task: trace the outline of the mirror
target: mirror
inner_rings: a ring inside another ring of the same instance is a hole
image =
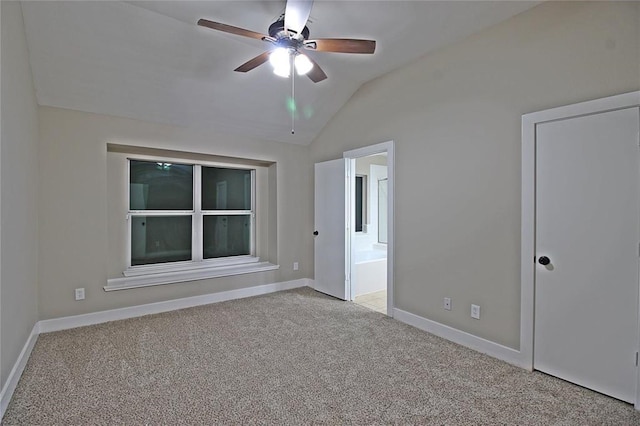
[[[382,179],[378,181],[378,242],[386,244],[388,242],[387,229],[387,197],[387,187],[388,179]]]

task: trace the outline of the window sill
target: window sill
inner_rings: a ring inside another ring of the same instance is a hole
[[[252,256],[235,256],[219,259],[210,259],[199,262],[186,261],[188,262],[174,262],[166,264],[136,266],[127,269],[122,273],[126,277],[145,276],[175,272],[182,272],[217,269],[228,266],[249,266],[251,264],[260,262],[260,258]]]
[[[107,285],[103,287],[104,291],[112,291],[152,286],[192,281],[245,274],[276,270],[280,269],[278,265],[267,262],[255,262],[236,265],[224,266],[220,266],[170,272],[166,272],[110,279],[107,280]]]

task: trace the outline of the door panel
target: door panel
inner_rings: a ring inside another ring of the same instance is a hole
[[[318,233],[315,237],[315,289],[324,293],[343,300],[347,300],[347,290],[345,256],[346,238],[346,207],[345,203],[346,185],[346,159],[339,159],[315,164],[315,229]]]
[[[638,263],[640,234],[638,107],[540,124],[536,127],[536,245],[537,261],[542,255],[551,259],[547,266],[536,263],[535,292],[534,368],[628,402],[635,402],[636,370],[635,361],[638,339]]]

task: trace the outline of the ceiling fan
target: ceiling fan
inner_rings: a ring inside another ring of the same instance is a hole
[[[251,38],[262,40],[272,44],[272,48],[239,66],[233,71],[240,72],[247,72],[261,65],[269,60],[274,68],[274,73],[283,77],[288,77],[295,67],[298,74],[306,74],[315,84],[327,78],[326,74],[314,60],[301,51],[305,50],[327,52],[373,54],[377,43],[372,40],[348,39],[337,38],[309,39],[309,30],[306,26],[314,0],[287,0],[284,14],[276,21],[269,26],[268,35],[204,19],[198,20],[198,25],[220,31]]]

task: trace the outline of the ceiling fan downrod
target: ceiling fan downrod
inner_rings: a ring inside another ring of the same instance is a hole
[[[290,64],[291,70],[290,74],[291,78],[291,106],[292,124],[291,135],[295,134],[295,113],[296,109],[295,94],[295,72],[294,59],[294,55],[290,55]]]

